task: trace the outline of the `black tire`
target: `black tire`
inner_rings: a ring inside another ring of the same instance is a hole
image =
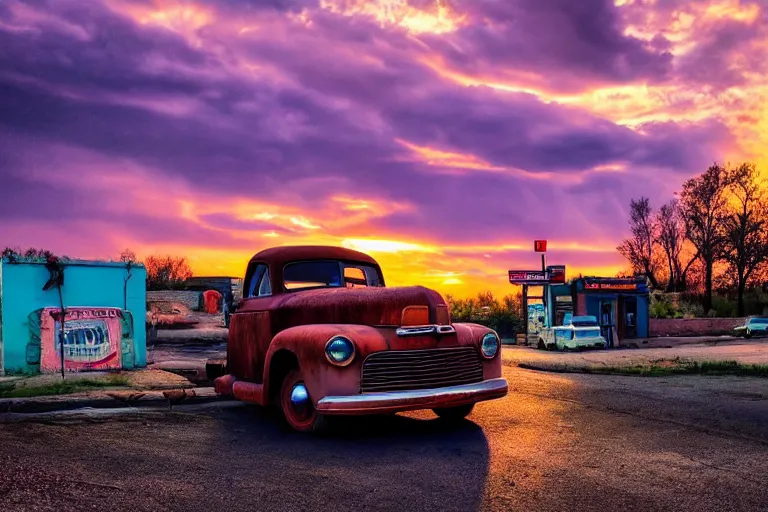
[[[537,347],[540,350],[546,350],[546,345],[545,345],[543,340],[541,339],[539,339]]]
[[[432,411],[442,420],[452,422],[457,422],[462,420],[472,412],[475,404],[473,403],[454,407],[444,408],[436,408]]]
[[[329,428],[329,418],[316,412],[310,398],[305,410],[302,414],[297,413],[291,406],[290,401],[291,388],[297,384],[303,384],[303,378],[300,370],[296,369],[288,373],[281,384],[279,405],[285,422],[292,430],[303,433],[312,433],[319,434],[327,432]]]

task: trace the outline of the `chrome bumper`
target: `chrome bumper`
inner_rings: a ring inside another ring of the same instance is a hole
[[[577,340],[569,340],[563,341],[563,346],[567,348],[583,348],[596,347],[601,345],[606,346],[607,344],[604,338],[581,338]]]
[[[503,378],[496,378],[483,381],[478,383],[422,390],[367,393],[348,396],[331,396],[320,399],[316,405],[317,413],[328,414],[349,415],[386,413],[412,410],[450,407],[504,397],[508,391],[507,381]]]

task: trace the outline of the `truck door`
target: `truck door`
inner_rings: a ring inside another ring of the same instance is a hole
[[[233,312],[230,322],[227,355],[227,365],[229,372],[237,378],[259,383],[263,380],[264,360],[272,338],[269,308],[272,301],[271,279],[268,266],[264,263],[252,262],[247,270],[244,284],[243,297],[238,308]]]

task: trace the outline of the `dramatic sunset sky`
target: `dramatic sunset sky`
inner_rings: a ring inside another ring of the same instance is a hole
[[[765,171],[768,142],[768,0],[196,0],[0,0],[0,246],[43,247],[74,257],[109,259],[128,246],[140,256],[161,252],[188,256],[197,274],[242,274],[248,257],[266,246],[304,243],[342,245],[369,252],[381,262],[390,285],[421,284],[460,296],[486,289],[508,294],[507,269],[539,266],[532,239],[548,238],[550,263],[568,264],[568,273],[613,274],[625,266],[614,249],[626,231],[628,199],[647,194],[657,206],[670,199],[683,181],[716,161],[755,160]]]

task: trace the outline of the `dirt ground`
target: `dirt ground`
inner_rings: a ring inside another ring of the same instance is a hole
[[[107,384],[119,377],[119,387],[125,387],[144,390],[155,389],[172,389],[191,386],[190,382],[184,377],[159,369],[148,368],[138,370],[119,372],[65,372],[64,382],[75,382],[84,380],[102,382]],[[62,382],[61,374],[46,374],[27,377],[7,377],[2,380],[7,385],[14,384],[14,389],[27,388],[43,388],[56,385]]]
[[[213,315],[197,312],[190,312],[184,317],[190,320],[196,322],[191,328],[183,329],[158,329],[156,339],[152,341],[148,340],[148,345],[160,345],[168,343],[215,343],[226,342],[228,338],[228,329],[224,327],[223,314]]]

